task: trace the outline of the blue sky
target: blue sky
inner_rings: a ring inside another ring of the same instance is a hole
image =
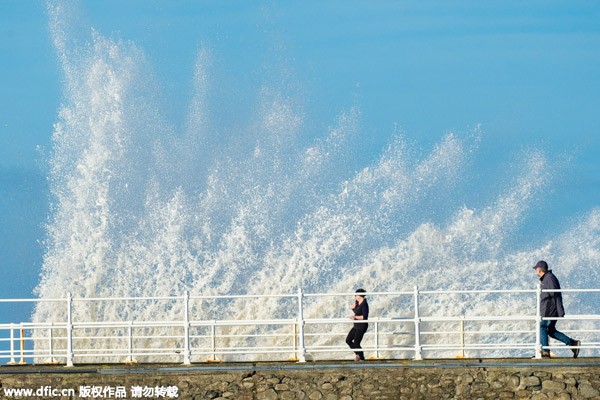
[[[483,134],[477,160],[481,183],[502,175],[502,170],[533,148],[540,149],[563,165],[562,176],[543,213],[532,220],[560,224],[597,206],[600,193],[600,34],[600,3],[588,1],[433,1],[327,1],[137,1],[93,0],[79,3],[78,23],[110,37],[131,41],[146,54],[161,87],[165,113],[174,126],[184,120],[191,95],[190,83],[198,50],[203,47],[212,54],[215,76],[211,79],[225,101],[250,102],[255,87],[267,76],[293,86],[306,98],[306,109],[314,126],[329,126],[340,110],[356,105],[360,106],[363,141],[360,156],[365,164],[374,158],[397,130],[426,151],[449,131],[468,132],[480,124]],[[31,298],[42,263],[45,222],[49,212],[46,157],[50,152],[53,127],[63,98],[61,69],[53,48],[44,1],[22,0],[0,0],[0,199],[0,265],[2,298]],[[18,311],[2,311],[0,315],[18,315]]]

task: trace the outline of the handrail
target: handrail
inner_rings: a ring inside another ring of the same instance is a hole
[[[464,289],[462,290],[420,290],[419,294],[463,294],[506,293],[535,293],[537,289]],[[176,300],[183,299],[184,295],[178,296],[136,296],[114,297],[73,297],[71,301],[113,301],[164,300]],[[246,294],[244,295],[190,295],[189,300],[214,299],[262,298],[296,298],[297,294]],[[67,298],[28,298],[0,299],[0,303],[23,302],[63,302],[68,299]],[[334,293],[304,293],[303,297],[323,297],[346,296],[355,296],[356,292],[336,292]],[[389,291],[385,292],[366,292],[360,294],[366,296],[413,295],[415,291]],[[600,289],[542,289],[542,293],[551,292],[575,292],[579,293],[594,292],[600,292]]]
[[[0,359],[30,358],[35,362],[47,359],[53,362],[58,359],[70,366],[76,361],[102,357],[111,360],[133,362],[142,357],[174,357],[186,364],[192,363],[192,357],[207,355],[214,361],[218,361],[217,356],[236,356],[268,354],[293,354],[295,359],[303,363],[309,354],[350,352],[343,342],[343,332],[323,331],[329,325],[370,324],[362,350],[375,352],[377,359],[383,353],[392,358],[396,352],[412,353],[414,359],[420,359],[434,351],[459,351],[463,357],[466,350],[533,350],[539,359],[543,350],[557,349],[552,345],[541,349],[539,323],[545,320],[581,321],[600,321],[600,315],[568,315],[561,318],[540,316],[539,301],[541,294],[546,292],[587,293],[600,292],[600,289],[542,289],[539,285],[534,289],[420,290],[417,286],[413,290],[372,292],[360,293],[366,296],[402,296],[409,307],[404,316],[372,316],[368,321],[350,320],[346,317],[314,317],[314,309],[310,316],[305,315],[306,306],[318,298],[354,296],[354,292],[330,293],[305,293],[299,289],[297,293],[278,294],[196,295],[141,297],[75,297],[69,294],[62,298],[40,299],[0,299],[0,305],[13,302],[55,302],[65,304],[63,318],[58,321],[25,322],[0,324],[0,331],[9,332],[9,338],[0,337],[0,346],[10,345],[10,350],[0,349]],[[419,306],[423,297],[453,295],[497,294],[501,295],[522,294],[528,296],[535,293],[536,314],[497,315],[428,315]],[[96,303],[105,301],[164,301],[173,302],[182,306],[177,319],[161,320],[80,320],[73,311],[80,303]],[[200,315],[192,315],[192,303],[199,300],[246,299],[289,299],[293,309],[284,318],[202,319]],[[584,328],[563,330],[579,334],[595,334],[600,330]],[[578,348],[600,350],[600,343],[589,340]],[[492,335],[503,335],[499,342],[486,343]],[[513,329],[508,329],[500,324],[510,322]],[[478,330],[472,327],[485,322]]]

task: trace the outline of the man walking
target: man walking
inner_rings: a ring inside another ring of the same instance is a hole
[[[542,357],[547,358],[551,356],[547,348],[548,344],[548,336],[560,341],[569,346],[575,346],[578,348],[572,348],[573,357],[577,358],[579,351],[580,341],[572,339],[555,329],[557,320],[542,320],[540,328],[542,351]],[[562,296],[561,292],[542,292],[540,300],[540,311],[542,317],[561,318],[565,316],[562,300]],[[533,267],[536,271],[536,273],[540,278],[542,290],[547,289],[560,289],[559,281],[548,267],[546,261],[540,261]]]

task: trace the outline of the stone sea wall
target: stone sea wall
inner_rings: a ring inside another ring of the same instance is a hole
[[[70,399],[175,399],[187,400],[210,399],[308,399],[312,400],[401,399],[600,399],[600,363],[596,366],[592,363],[549,364],[541,362],[515,366],[511,364],[507,366],[447,365],[440,367],[433,363],[404,365],[400,363],[352,365],[342,365],[338,368],[316,365],[312,368],[295,369],[278,366],[249,366],[232,370],[224,366],[218,368],[197,366],[190,368],[177,366],[153,368],[149,366],[123,367],[110,366],[82,367],[71,370],[63,367],[38,368],[0,367],[1,398]],[[31,395],[17,394],[14,389],[33,390]]]

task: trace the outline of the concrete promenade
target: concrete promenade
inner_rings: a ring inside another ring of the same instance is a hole
[[[60,365],[17,365],[0,367],[0,398],[73,399],[175,399],[187,400],[210,399],[255,399],[262,400],[289,399],[329,400],[382,399],[562,399],[600,399],[600,358],[579,358],[519,359],[431,359],[422,361],[404,360],[372,360],[361,363],[338,360],[301,363],[291,362],[196,363],[191,365],[173,364],[92,364],[67,367]],[[26,392],[14,392],[18,389],[31,391],[28,396]]]
[[[440,368],[444,369],[465,368],[552,368],[571,367],[600,368],[600,358],[587,358],[581,357],[577,359],[556,357],[548,359],[518,358],[493,358],[489,359],[479,358],[453,359],[401,360],[368,360],[362,363],[346,360],[325,360],[301,363],[289,361],[231,362],[205,362],[188,365],[177,363],[136,363],[78,364],[73,367],[51,364],[5,365],[0,366],[0,375],[9,374],[37,374],[41,373],[52,374],[90,373],[105,374],[141,374],[197,372],[264,371],[282,371],[323,370],[337,369],[344,370],[367,369],[405,369]]]

